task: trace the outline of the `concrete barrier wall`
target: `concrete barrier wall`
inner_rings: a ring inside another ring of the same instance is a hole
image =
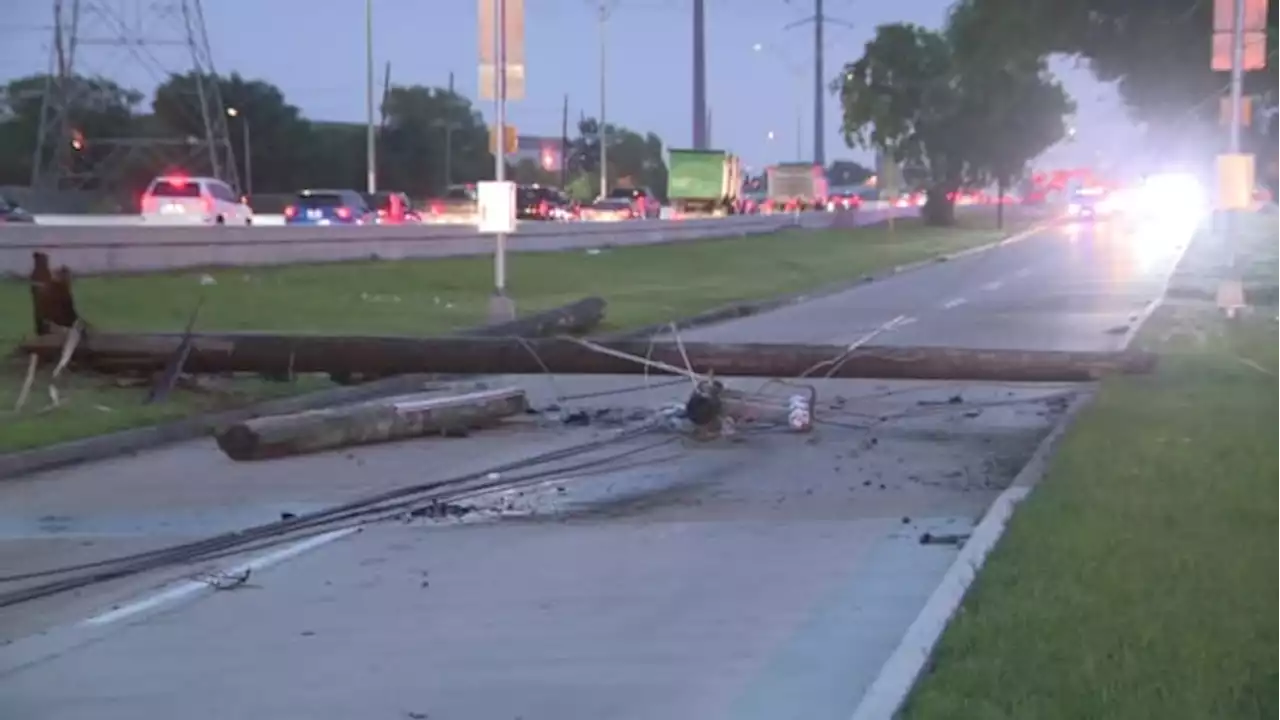
[[[391,260],[489,254],[494,250],[494,238],[478,234],[472,226],[252,227],[229,227],[29,226],[0,226],[0,273],[23,276],[30,271],[32,251],[46,251],[55,265],[66,265],[79,274],[110,274],[212,266],[243,266],[380,259]],[[510,252],[543,252],[614,246],[655,244],[769,233],[792,227],[815,229],[831,227],[836,213],[807,213],[798,215],[751,216],[675,221],[646,220],[615,223],[525,223],[507,240]],[[889,214],[884,210],[858,211],[858,224],[877,222]]]

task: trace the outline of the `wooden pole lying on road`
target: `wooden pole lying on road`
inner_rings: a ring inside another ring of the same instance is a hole
[[[235,424],[216,433],[217,444],[229,458],[239,461],[268,459],[345,447],[436,435],[448,435],[494,424],[503,418],[524,412],[527,408],[527,395],[520,389],[501,389],[446,397],[417,395],[395,397],[372,402],[287,415],[262,417]]]
[[[266,372],[323,373],[346,372],[384,376],[415,373],[468,374],[640,374],[645,368],[625,354],[683,368],[685,353],[694,372],[719,376],[810,377],[1021,382],[1064,382],[1093,380],[1108,374],[1149,372],[1155,365],[1155,355],[1135,350],[1115,353],[994,350],[934,347],[862,347],[851,350],[839,345],[755,344],[653,343],[641,340],[601,342],[593,348],[570,338],[542,339],[460,337],[431,338],[228,334],[194,336],[186,365],[187,373]],[[120,334],[93,332],[81,344],[75,357],[89,367],[110,372],[153,372],[161,368],[181,340],[180,334]],[[62,347],[60,336],[35,337],[23,343],[20,351],[39,354],[42,359],[55,358]]]
[[[546,337],[562,334],[573,335],[586,333],[595,329],[604,318],[606,301],[598,297],[588,297],[581,300],[559,307],[517,318],[508,322],[488,325],[460,333],[465,336],[486,337],[518,337],[531,338]]]

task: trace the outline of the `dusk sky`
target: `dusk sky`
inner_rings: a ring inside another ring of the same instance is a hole
[[[707,0],[708,44],[708,101],[713,114],[712,145],[740,153],[751,166],[795,159],[797,112],[802,115],[801,138],[805,160],[812,154],[813,26],[784,30],[784,26],[813,14],[812,0]],[[204,0],[205,14],[216,70],[272,81],[311,119],[363,121],[365,81],[364,0]],[[611,0],[607,32],[609,51],[608,120],[636,130],[657,132],[670,147],[691,144],[691,13],[689,0]],[[599,113],[599,66],[598,3],[587,0],[526,0],[528,97],[509,106],[509,117],[523,134],[559,135],[562,98],[568,92],[571,122],[582,112],[593,116]],[[477,80],[477,0],[375,0],[375,61],[380,85],[384,63],[390,61],[393,84],[446,85],[453,71],[457,90],[475,99]],[[1046,161],[1083,162],[1120,153],[1135,134],[1111,90],[1093,81],[1087,71],[1059,62],[1058,72],[1079,104],[1077,141],[1051,150]],[[827,0],[827,14],[853,26],[830,23],[827,32],[827,74],[832,77],[843,62],[855,59],[877,25],[900,20],[939,27],[952,0],[901,0],[889,3],[866,0]],[[49,54],[51,0],[4,0],[5,14],[0,19],[0,76],[12,77],[45,70]],[[154,61],[144,65],[120,47],[84,46],[78,60],[79,72],[104,75],[148,92],[167,71],[188,71],[191,59],[172,48],[151,48]],[[846,148],[839,134],[840,112],[835,97],[828,97],[826,111],[827,160],[850,158],[868,162],[870,153]],[[97,4],[130,9],[163,4],[165,0],[94,0]],[[180,24],[152,18],[142,26],[173,38]],[[97,33],[105,33],[103,22],[85,23]],[[489,118],[493,106],[486,102],[479,107]]]

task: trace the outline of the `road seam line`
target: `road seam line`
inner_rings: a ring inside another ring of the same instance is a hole
[[[80,624],[87,627],[99,627],[134,617],[170,604],[185,600],[215,589],[207,582],[187,580],[135,601],[84,620]],[[239,576],[263,570],[350,535],[358,531],[358,526],[333,531],[302,540],[266,554],[257,557],[225,571],[228,576]]]

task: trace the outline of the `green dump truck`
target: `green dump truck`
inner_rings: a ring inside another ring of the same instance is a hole
[[[737,208],[742,186],[741,164],[738,157],[724,151],[709,150],[671,149],[669,153],[668,172],[668,197],[671,208],[678,214],[701,214],[718,215],[733,214]]]

